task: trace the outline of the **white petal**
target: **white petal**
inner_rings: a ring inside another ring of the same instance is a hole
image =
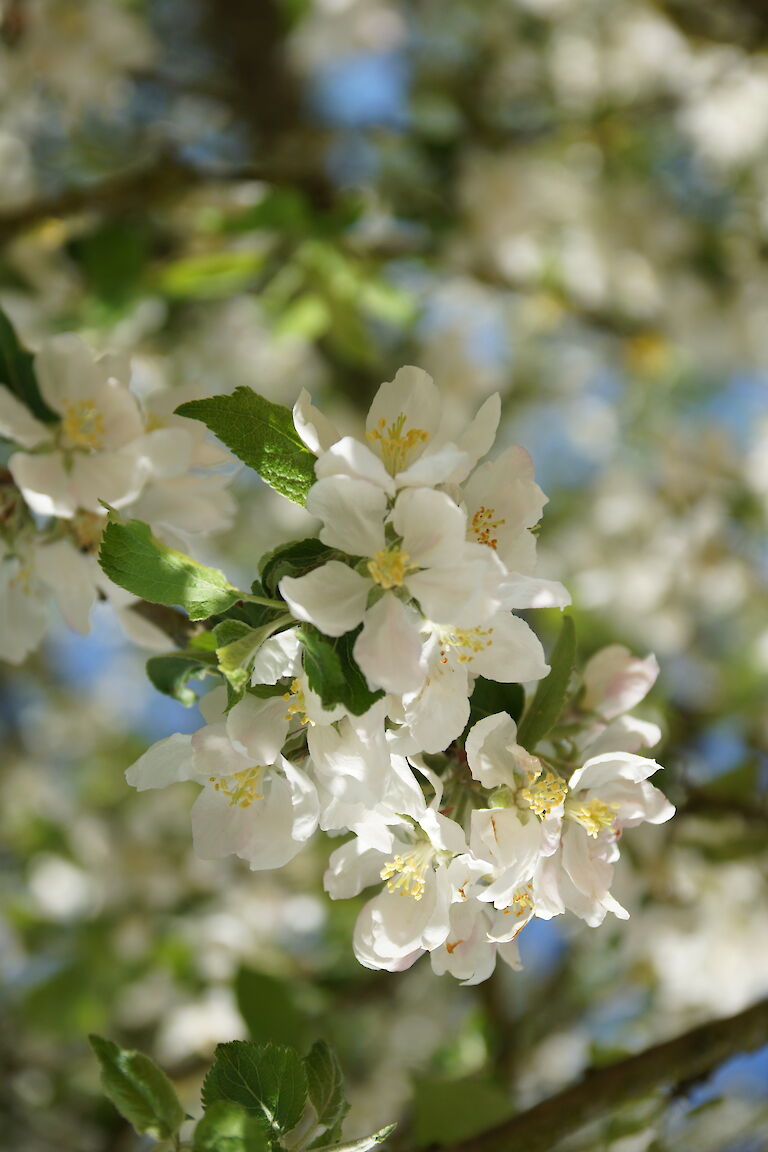
[[[21,663],[39,644],[47,628],[49,616],[47,595],[32,573],[22,566],[18,559],[0,559],[0,658],[14,664]]]
[[[356,836],[355,838],[334,851],[329,858],[329,864],[324,877],[324,887],[332,899],[345,899],[353,897],[365,888],[380,881],[384,858],[381,851],[363,846]]]
[[[69,475],[64,467],[63,457],[57,452],[32,456],[24,453],[16,453],[10,458],[8,466],[29,507],[40,515],[68,518],[74,515],[77,507],[77,498],[73,491]]]
[[[488,453],[493,446],[498,428],[501,412],[501,399],[498,393],[494,393],[484,402],[467,428],[457,439],[457,447],[467,454],[467,466],[456,471],[448,480],[452,483],[461,483],[478,461]]]
[[[194,852],[203,859],[219,859],[231,854],[240,854],[247,848],[254,833],[254,826],[259,814],[256,806],[264,802],[259,801],[246,808],[231,803],[226,795],[209,785],[202,789],[191,811]],[[269,830],[279,836],[283,828],[270,822]]]
[[[239,746],[255,765],[270,765],[275,762],[287,735],[288,725],[286,701],[280,696],[262,699],[247,693],[231,710],[226,719],[227,733],[234,744]]]
[[[391,518],[395,530],[403,539],[402,547],[412,562],[422,568],[453,564],[462,553],[466,532],[466,517],[462,510],[444,493],[429,489],[416,488],[403,490],[397,498]]]
[[[173,783],[186,781],[194,777],[193,767],[194,755],[190,735],[175,734],[154,744],[125,772],[127,782],[139,791],[165,787]]]
[[[296,677],[301,669],[301,646],[298,629],[292,627],[268,639],[258,650],[253,665],[252,684],[275,684],[279,680],[286,677]]]
[[[416,691],[423,684],[426,671],[418,618],[413,610],[406,606],[391,593],[386,593],[366,614],[362,631],[355,641],[354,656],[371,688],[382,688],[389,693],[400,694]]]
[[[343,437],[318,459],[315,470],[318,480],[335,475],[346,475],[359,479],[364,479],[381,488],[389,494],[394,494],[395,489],[394,482],[379,458],[366,446],[350,437]]]
[[[469,768],[474,778],[486,788],[492,789],[509,783],[512,772],[510,749],[517,747],[517,727],[515,721],[506,713],[497,713],[483,718],[472,727],[467,736],[465,746]]]
[[[226,777],[253,767],[253,761],[238,747],[233,745],[228,732],[226,719],[216,723],[207,725],[193,734],[191,740],[194,753],[194,775],[202,783],[212,778]]]
[[[201,697],[198,708],[206,722],[209,726],[226,720],[227,689],[222,685],[211,689]]]
[[[279,584],[280,592],[288,604],[295,618],[312,623],[328,636],[337,637],[343,635],[356,627],[363,620],[371,582],[340,561],[331,561],[301,577],[283,577]]]
[[[190,468],[194,443],[193,439],[185,430],[176,427],[156,428],[140,437],[135,443],[136,454],[147,461],[153,477],[164,478],[177,476]]]
[[[409,591],[418,601],[424,616],[433,623],[448,626],[470,627],[480,620],[486,620],[500,606],[496,596],[497,576],[495,566],[482,560],[470,560],[441,568],[426,569],[407,577],[406,583]]]
[[[353,935],[353,945],[355,956],[361,965],[370,969],[391,971],[391,972],[407,970],[423,953],[423,949],[418,948],[407,954],[393,958],[383,956],[378,952],[374,933],[378,911],[375,898],[365,905],[358,916]]]
[[[22,402],[4,386],[0,384],[0,438],[6,438],[26,448],[32,448],[50,438],[52,429],[36,419]]]
[[[589,750],[590,758],[608,752],[620,751],[637,753],[644,748],[653,748],[661,740],[662,732],[658,725],[648,721],[641,720],[633,716],[621,715],[606,725],[599,724],[595,726],[596,734],[585,740],[584,745]]]
[[[432,486],[448,482],[451,474],[464,469],[468,461],[467,454],[459,449],[455,444],[448,443],[432,451],[427,451],[406,469],[397,473],[395,480],[397,488]]]
[[[571,597],[563,585],[555,581],[546,580],[512,572],[500,584],[498,594],[503,607],[509,609],[528,609],[532,608],[567,607],[571,602]]]
[[[81,339],[73,334],[68,333],[51,337],[43,342],[34,362],[36,376],[44,399],[53,410],[63,415],[68,404],[91,399],[98,392],[104,381],[103,373],[97,367],[94,353]]]
[[[652,759],[623,752],[610,752],[589,759],[586,763],[572,774],[569,781],[569,789],[572,791],[589,789],[598,791],[617,778],[636,782],[645,780],[662,767]]]
[[[585,692],[583,702],[585,708],[597,711],[608,720],[628,711],[645,698],[658,677],[659,669],[655,656],[650,655],[644,659],[634,657],[628,649],[620,645],[612,645],[598,652],[587,664],[584,671]]]
[[[385,547],[384,520],[387,510],[387,496],[383,489],[366,481],[342,475],[321,479],[309,490],[306,509],[324,523],[319,537],[325,544],[339,549],[353,556],[363,556],[370,557]]]
[[[492,617],[490,623],[493,631],[489,638],[490,644],[475,655],[471,670],[483,676],[503,683],[526,682],[543,678],[550,670],[546,663],[542,646],[535,634],[523,620],[507,612],[499,612]]]
[[[429,753],[442,751],[461,734],[469,718],[470,710],[468,686],[468,676],[466,665],[452,663],[444,665],[439,664],[430,667],[428,680],[421,692],[406,703],[405,718],[415,744],[419,750]]]
[[[36,553],[36,568],[40,578],[50,587],[62,616],[69,627],[84,635],[90,631],[90,612],[97,595],[93,569],[93,558],[80,553],[71,541],[64,539],[39,547]]]
[[[385,431],[398,420],[401,415],[405,417],[403,433],[415,430],[425,431],[431,439],[439,425],[442,409],[440,393],[430,376],[424,370],[411,366],[405,366],[398,370],[394,379],[381,385],[373,401],[366,420],[366,433],[370,434],[383,427]]]
[[[105,452],[89,455],[77,454],[74,459],[71,472],[71,489],[79,507],[95,512],[103,511],[100,500],[119,508],[137,498],[148,476],[148,464],[127,448],[125,451]]]
[[[293,408],[293,419],[295,428],[303,442],[317,456],[331,448],[340,438],[340,433],[328,418],[312,404],[311,397],[306,389],[302,389]]]

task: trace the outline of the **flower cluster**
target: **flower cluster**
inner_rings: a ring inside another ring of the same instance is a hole
[[[49,623],[49,600],[52,595],[67,625],[82,633],[88,632],[91,607],[98,597],[109,599],[123,627],[136,642],[152,647],[165,646],[166,638],[128,608],[136,600],[107,578],[96,561],[108,504],[151,522],[165,539],[174,541],[227,526],[234,511],[234,502],[226,487],[232,475],[221,467],[233,461],[228,452],[208,440],[203,426],[174,414],[174,406],[191,395],[187,387],[153,394],[143,405],[129,387],[131,365],[113,356],[98,358],[73,334],[49,338],[35,358],[30,376],[39,392],[36,405],[46,419],[38,418],[9,388],[0,384],[0,437],[15,445],[4,473],[0,468],[0,658],[17,663],[39,644]]]
[[[203,786],[191,813],[195,848],[205,858],[236,854],[254,869],[277,868],[295,856],[318,828],[346,840],[331,855],[325,883],[331,898],[349,898],[374,885],[378,890],[360,912],[354,935],[355,954],[366,967],[399,972],[429,951],[434,970],[474,984],[490,976],[498,956],[517,967],[517,936],[533,916],[549,918],[569,910],[594,926],[609,913],[628,915],[610,892],[621,830],[646,821],[658,823],[672,816],[672,805],[647,780],[660,766],[637,753],[659,740],[658,729],[627,714],[655,681],[655,659],[636,660],[622,647],[607,648],[590,661],[577,694],[568,699],[569,668],[552,670],[563,680],[558,721],[523,745],[527,712],[518,731],[520,685],[543,680],[549,671],[539,639],[514,610],[567,605],[563,586],[534,576],[537,526],[546,499],[533,478],[531,460],[523,448],[510,447],[489,463],[478,463],[492,448],[499,418],[499,398],[489,398],[462,434],[452,437],[442,423],[439,393],[426,373],[408,367],[380,389],[368,413],[365,440],[340,435],[303,393],[293,411],[294,430],[317,459],[305,504],[321,523],[311,562],[276,579],[279,611],[248,662],[249,688],[238,694],[218,687],[201,701],[206,725],[191,736],[173,735],[150,748],[128,772],[128,781],[141,790],[190,779]],[[509,700],[507,711],[476,706],[490,692]],[[262,577],[276,562],[274,554],[262,563]]]

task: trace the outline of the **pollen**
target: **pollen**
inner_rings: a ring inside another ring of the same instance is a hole
[[[405,551],[396,548],[381,550],[375,553],[373,559],[368,562],[368,570],[371,577],[382,589],[391,589],[402,585],[408,573],[414,570],[415,566],[409,563],[410,557]]]
[[[285,720],[290,722],[295,716],[302,725],[311,725],[313,724],[308,715],[306,707],[306,697],[299,678],[293,680],[289,691],[285,693],[283,697],[289,705],[285,715]]]
[[[496,518],[495,509],[481,505],[473,515],[470,522],[470,527],[478,542],[497,551],[498,543],[498,529],[506,525],[506,518]]]
[[[427,430],[414,428],[406,429],[407,414],[401,412],[396,419],[387,427],[386,420],[382,417],[376,426],[367,433],[368,440],[374,445],[378,444],[382,460],[390,474],[394,475],[408,466],[415,450],[426,443],[431,438]]]
[[[425,876],[434,855],[434,850],[429,842],[422,842],[411,851],[402,855],[398,854],[385,864],[380,873],[381,879],[387,881],[387,890],[391,893],[395,893],[412,898],[417,901],[421,901],[425,887]]]
[[[249,808],[255,801],[263,798],[263,793],[259,791],[265,770],[265,766],[256,765],[226,777],[209,776],[209,781],[213,786],[215,791],[228,798],[230,808],[235,806],[245,809]]]
[[[532,913],[533,909],[533,901],[532,886],[530,883],[524,888],[520,889],[514,893],[510,905],[504,909],[504,914],[519,917]]]
[[[550,815],[552,811],[563,803],[568,791],[568,785],[551,771],[542,772],[538,770],[532,778],[529,786],[521,791],[522,798],[527,801],[530,808],[538,818],[542,818]]]
[[[70,445],[79,448],[97,450],[103,448],[105,433],[105,423],[103,415],[92,402],[84,400],[65,404],[62,426],[62,431]]]
[[[445,630],[441,637],[444,647],[441,653],[441,663],[447,663],[447,649],[451,648],[456,650],[459,663],[472,663],[476,655],[492,646],[493,627],[485,629],[478,627],[469,629],[454,628]]]
[[[582,826],[590,837],[597,838],[601,830],[612,828],[616,819],[617,805],[606,803],[596,798],[580,804],[572,803],[567,806],[566,815]]]

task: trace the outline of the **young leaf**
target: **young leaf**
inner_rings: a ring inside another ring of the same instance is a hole
[[[396,1127],[396,1124],[391,1124],[369,1136],[346,1142],[323,1146],[316,1149],[316,1152],[367,1152],[371,1149],[383,1143],[392,1133]]]
[[[307,492],[315,481],[315,457],[304,444],[296,431],[290,409],[267,400],[249,388],[240,386],[231,395],[220,395],[188,402],[176,409],[177,414],[202,421],[225,445],[247,465],[255,470],[267,484],[296,503],[305,504]]]
[[[489,680],[478,675],[470,701],[470,717],[467,728],[469,729],[480,720],[490,715],[502,712],[508,713],[515,722],[520,718],[524,704],[524,694],[521,684],[507,684]]]
[[[353,646],[360,629],[335,639],[327,637],[311,626],[305,625],[301,630],[301,637],[304,648],[304,666],[310,686],[320,697],[324,707],[329,709],[340,703],[344,705],[355,715],[362,715],[383,695],[382,691],[372,692],[353,657]]]
[[[40,392],[33,367],[34,357],[21,344],[12,325],[4,312],[0,309],[0,383],[6,386],[29,410],[33,415],[43,422],[52,423],[59,420],[59,416],[47,406]]]
[[[201,651],[186,651],[157,655],[148,659],[146,667],[148,678],[157,690],[175,699],[186,707],[192,707],[197,701],[197,694],[186,685],[190,679],[203,677],[215,671],[210,660],[205,658],[207,654]]]
[[[223,620],[214,630],[218,646],[216,651],[221,671],[235,690],[239,691],[246,686],[249,676],[249,666],[260,647],[274,632],[288,622],[290,618],[287,613],[255,629],[237,620]]]
[[[147,1134],[159,1140],[169,1139],[178,1131],[186,1116],[168,1077],[149,1057],[139,1052],[121,1049],[116,1043],[92,1034],[89,1041],[101,1065],[101,1082],[105,1093],[121,1114],[131,1123],[138,1133]]]
[[[182,607],[193,620],[204,619],[224,611],[241,598],[242,593],[231,585],[221,570],[210,568],[167,546],[153,536],[148,525],[136,519],[124,523],[110,516],[103,534],[99,556],[101,567],[113,581],[135,595],[155,603]]]
[[[260,563],[260,568],[263,586],[269,596],[277,595],[279,583],[283,576],[299,577],[339,555],[337,550],[331,548],[314,538],[298,541],[280,547],[263,557]]]
[[[342,1123],[349,1109],[345,1094],[343,1074],[335,1052],[326,1042],[321,1040],[315,1043],[304,1061],[307,1078],[310,1101],[316,1112],[318,1121],[326,1130],[320,1141],[324,1142],[338,1140],[341,1135]]]
[[[215,1061],[204,1081],[202,1092],[203,1105],[207,1108],[217,1100],[228,1100],[241,1106],[249,1115],[265,1118],[273,1132],[279,1135],[293,1128],[301,1117],[307,1098],[307,1079],[301,1062],[295,1050],[271,1044],[261,1045],[246,1041],[234,1041],[217,1045]]]
[[[536,693],[518,729],[518,742],[532,753],[538,744],[547,734],[558,720],[566,698],[570,680],[575,664],[576,646],[574,622],[571,616],[563,616],[560,633],[550,658],[551,671],[547,677],[539,683]]]
[[[271,1144],[266,1123],[263,1119],[251,1116],[241,1107],[228,1101],[220,1100],[212,1104],[195,1128],[192,1144],[193,1152],[270,1152]]]

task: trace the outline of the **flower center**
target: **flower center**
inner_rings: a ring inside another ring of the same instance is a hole
[[[368,570],[371,577],[383,590],[401,586],[408,573],[414,570],[414,565],[409,564],[410,556],[404,551],[397,548],[379,550],[368,563]]]
[[[72,446],[82,448],[98,450],[102,448],[104,443],[105,429],[104,417],[91,401],[84,400],[66,404],[62,424],[63,433]]]
[[[81,550],[88,552],[94,551],[102,537],[104,526],[104,518],[94,513],[80,510],[75,515],[70,522],[70,527],[76,542]]]
[[[540,769],[531,776],[529,786],[521,790],[521,795],[537,817],[542,818],[550,815],[552,811],[563,803],[568,791],[568,786],[564,781],[549,770],[544,772]]]
[[[471,663],[474,659],[475,655],[490,647],[493,642],[491,638],[494,628],[483,629],[479,627],[469,629],[451,628],[441,630],[440,638],[442,646],[440,660],[441,664],[448,664],[448,650],[455,649],[459,663]]]
[[[243,809],[247,809],[257,800],[263,798],[263,793],[258,790],[261,786],[264,774],[266,770],[265,766],[255,765],[252,767],[225,777],[210,776],[208,781],[214,786],[214,790],[228,798],[230,807],[237,806]]]
[[[284,719],[290,722],[295,716],[302,725],[313,724],[307,713],[305,694],[300,681],[298,678],[293,680],[289,692],[285,693],[283,697],[288,703],[288,707]]]
[[[403,470],[408,464],[415,449],[429,440],[429,434],[426,430],[413,428],[406,430],[406,414],[401,412],[396,419],[387,427],[385,418],[381,418],[376,426],[367,433],[367,437],[372,444],[378,444],[381,457],[388,471],[393,475]]]
[[[481,505],[473,515],[470,524],[470,528],[479,543],[490,547],[495,551],[498,546],[498,538],[496,534],[499,528],[506,524],[506,518],[495,519],[495,509]]]
[[[529,883],[526,887],[518,890],[513,894],[512,899],[508,907],[504,909],[504,914],[507,915],[511,914],[517,917],[528,916],[533,912],[533,903],[532,884]]]
[[[398,854],[385,864],[380,873],[382,880],[387,881],[387,888],[389,892],[411,897],[417,901],[421,900],[424,891],[426,873],[435,855],[435,850],[429,841],[421,841],[410,851],[402,855]]]
[[[566,807],[565,814],[584,828],[590,837],[597,838],[601,830],[612,828],[616,819],[617,811],[617,805],[606,803],[596,798],[589,801],[581,803],[572,800]]]

